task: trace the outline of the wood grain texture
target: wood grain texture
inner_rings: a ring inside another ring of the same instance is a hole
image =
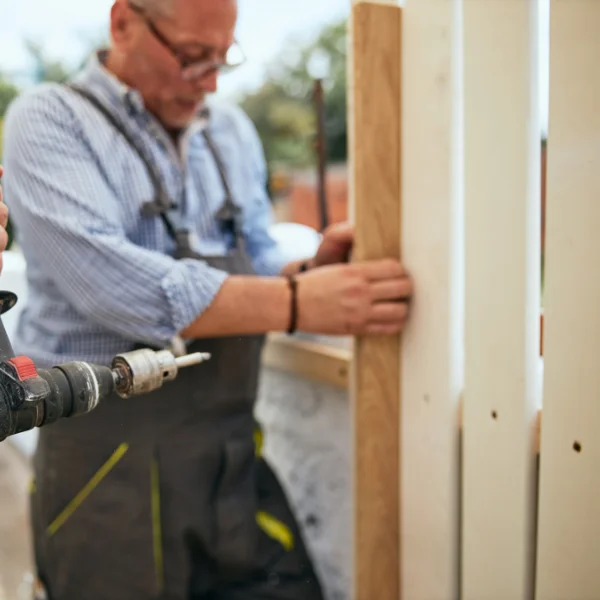
[[[262,357],[262,364],[267,367],[273,368],[294,374],[312,381],[328,384],[344,389],[348,389],[349,367],[352,354],[348,350],[305,340],[294,339],[284,334],[271,334],[268,338]]]
[[[536,600],[598,600],[600,596],[600,520],[598,513],[600,502],[600,373],[598,346],[600,335],[600,72],[597,65],[600,52],[600,3],[595,0],[550,1],[550,92],[547,181],[544,329],[544,390],[540,456],[540,479]]]
[[[352,166],[352,188],[356,235],[354,260],[376,259],[387,257],[400,258],[400,212],[401,158],[400,153],[401,9],[396,6],[363,2],[352,7]],[[399,476],[400,337],[356,338],[353,369],[353,390],[355,473],[355,557],[354,579],[356,600],[398,600],[400,579],[399,508]]]

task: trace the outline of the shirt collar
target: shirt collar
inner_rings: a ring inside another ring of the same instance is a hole
[[[92,91],[99,94],[113,105],[123,105],[128,113],[133,116],[147,115],[143,99],[139,91],[129,86],[123,82],[103,65],[108,52],[106,48],[92,53],[84,68],[76,78],[77,82],[82,84]],[[190,126],[192,130],[196,131],[203,128],[207,123],[210,116],[210,109],[206,104],[200,108],[196,117]]]

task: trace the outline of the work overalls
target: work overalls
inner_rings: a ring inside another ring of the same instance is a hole
[[[211,352],[210,361],[182,370],[175,381],[150,394],[125,400],[115,396],[103,402],[91,413],[40,429],[39,445],[34,459],[35,485],[31,498],[37,571],[50,600],[223,600],[227,599],[322,600],[321,590],[287,498],[272,470],[260,455],[261,433],[253,416],[264,336],[237,336],[193,341],[187,351]],[[123,134],[143,160],[156,186],[158,214],[177,241],[177,259],[196,259],[233,274],[249,275],[254,273],[246,251],[238,215],[216,147],[206,131],[205,139],[220,170],[226,198],[218,216],[225,230],[231,234],[232,248],[227,256],[200,256],[191,250],[185,234],[176,230],[169,221],[160,174],[144,151],[88,91],[77,90],[95,104]]]

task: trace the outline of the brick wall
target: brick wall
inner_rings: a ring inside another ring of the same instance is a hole
[[[275,210],[278,220],[290,221],[309,226],[316,229],[320,229],[320,213],[318,205],[317,178],[315,174],[308,172],[299,172],[289,175],[285,193],[275,202]],[[348,220],[348,189],[347,170],[345,165],[329,167],[326,179],[326,191],[329,222],[334,223]]]

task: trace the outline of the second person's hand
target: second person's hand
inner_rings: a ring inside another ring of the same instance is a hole
[[[377,260],[322,267],[304,273],[297,277],[298,287],[298,329],[306,332],[337,335],[392,335],[401,332],[405,325],[409,314],[409,302],[413,293],[413,282],[399,261],[391,259]]]
[[[323,239],[315,255],[309,264],[312,267],[320,267],[333,264],[344,263],[348,261],[354,242],[354,228],[352,224],[348,222],[341,222],[329,226],[323,233]]]

